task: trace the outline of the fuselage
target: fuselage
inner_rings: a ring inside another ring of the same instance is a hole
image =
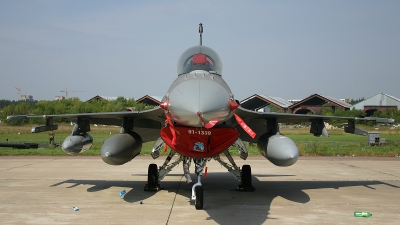
[[[167,119],[167,126],[161,130],[161,137],[166,144],[183,155],[194,158],[205,158],[217,155],[231,146],[237,139],[239,134],[237,130],[230,126],[218,126],[233,117],[238,104],[234,101],[232,92],[227,84],[221,76],[222,64],[218,54],[210,48],[203,46],[195,46],[185,51],[180,58],[178,62],[178,76],[169,89],[160,105],[165,111]]]

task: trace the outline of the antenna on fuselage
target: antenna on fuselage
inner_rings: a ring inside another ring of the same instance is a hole
[[[201,22],[199,25],[200,40],[200,47],[202,44],[202,40],[203,26]]]

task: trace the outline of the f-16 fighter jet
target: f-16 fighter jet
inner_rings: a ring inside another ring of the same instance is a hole
[[[183,163],[183,171],[188,183],[192,182],[189,168],[193,162],[198,181],[193,185],[191,198],[195,203],[195,209],[203,209],[203,190],[201,180],[208,161],[216,160],[232,174],[238,183],[237,190],[242,191],[253,191],[250,165],[238,166],[228,150],[232,146],[239,149],[241,159],[246,160],[248,153],[243,141],[256,143],[261,155],[277,166],[290,166],[297,162],[299,154],[297,146],[291,139],[281,134],[278,123],[311,122],[310,132],[317,136],[328,136],[324,122],[331,120],[345,120],[349,121],[344,131],[361,135],[363,131],[355,127],[355,120],[374,120],[380,122],[394,122],[390,119],[374,118],[335,117],[329,116],[260,112],[248,110],[240,106],[222,75],[223,66],[220,58],[214,50],[202,45],[203,27],[201,23],[199,27],[200,39],[200,44],[184,51],[177,63],[178,76],[169,88],[159,106],[153,109],[142,111],[136,111],[43,115],[29,115],[9,116],[8,120],[35,118],[46,118],[46,125],[32,128],[32,132],[43,132],[57,129],[57,125],[53,123],[53,118],[70,118],[75,124],[71,134],[62,142],[62,148],[67,154],[75,155],[89,149],[92,144],[93,140],[89,133],[91,124],[117,125],[121,127],[119,133],[107,139],[101,147],[101,156],[104,162],[111,165],[121,165],[129,162],[140,154],[143,142],[155,142],[151,153],[154,159],[160,157],[160,151],[170,151],[164,163],[159,167],[155,164],[150,164],[148,168],[148,180],[144,190],[149,191],[156,191],[160,189],[160,183],[169,172],[179,164]],[[225,158],[230,162],[225,162],[221,157]]]

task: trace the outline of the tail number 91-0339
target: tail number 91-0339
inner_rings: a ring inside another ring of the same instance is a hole
[[[211,131],[203,130],[188,130],[188,134],[191,135],[195,134],[200,135],[206,135],[208,136],[212,134],[212,133]]]

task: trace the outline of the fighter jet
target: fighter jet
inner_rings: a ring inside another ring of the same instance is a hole
[[[46,126],[32,127],[32,132],[41,132],[58,129],[57,125],[53,123],[53,118],[69,118],[75,123],[71,135],[66,138],[62,144],[62,148],[67,154],[76,155],[90,148],[94,139],[89,134],[91,124],[117,125],[121,127],[119,133],[107,139],[101,147],[101,156],[104,162],[111,165],[121,165],[127,163],[140,154],[143,142],[155,142],[151,154],[154,159],[159,158],[161,150],[170,151],[165,161],[159,168],[155,163],[149,165],[147,183],[144,188],[145,191],[160,191],[160,183],[167,174],[175,167],[182,162],[183,166],[183,173],[188,183],[192,182],[189,168],[193,161],[198,181],[192,186],[192,198],[196,209],[203,209],[203,191],[201,179],[205,171],[207,162],[213,159],[217,161],[231,173],[238,182],[237,191],[253,191],[250,165],[238,166],[228,150],[232,147],[239,149],[241,159],[246,160],[248,153],[244,141],[256,143],[261,155],[277,166],[290,166],[297,162],[299,153],[295,143],[289,138],[281,134],[278,123],[311,122],[310,133],[320,137],[329,135],[323,123],[330,120],[348,120],[345,132],[357,134],[364,134],[365,132],[355,127],[355,120],[372,120],[380,122],[393,122],[393,119],[377,118],[338,117],[314,115],[300,115],[284,113],[273,113],[252,111],[241,107],[227,84],[222,77],[222,63],[220,58],[214,50],[202,45],[203,25],[199,24],[200,44],[184,51],[178,61],[177,67],[178,75],[172,84],[158,107],[149,110],[116,112],[47,115],[27,115],[9,116],[7,120],[12,120],[32,118],[46,118]],[[225,162],[220,156],[225,156],[229,162]]]

